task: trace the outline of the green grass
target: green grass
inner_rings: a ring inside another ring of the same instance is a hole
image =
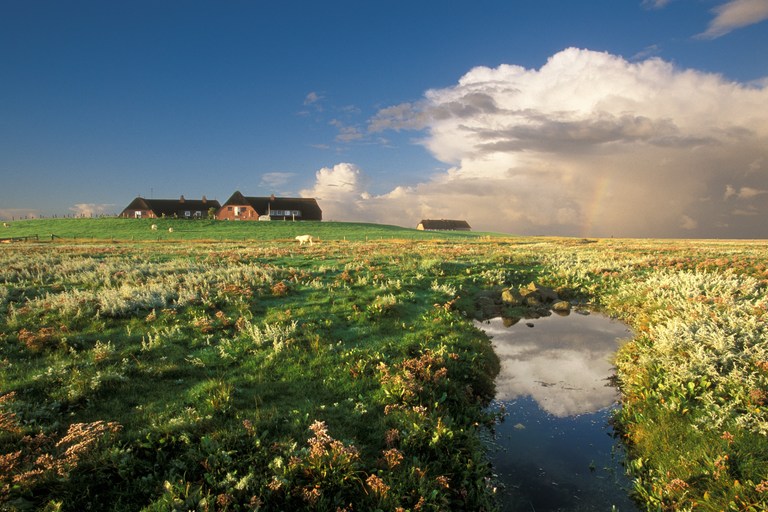
[[[432,306],[450,299],[444,291],[432,290],[432,282],[449,267],[436,261],[444,246],[428,243],[429,265],[412,242],[365,241],[315,245],[296,250],[295,243],[207,242],[114,244],[110,241],[65,242],[2,245],[0,351],[0,386],[5,394],[0,409],[6,430],[0,434],[0,453],[20,459],[0,459],[5,473],[19,484],[4,480],[0,502],[9,508],[114,509],[166,510],[180,507],[207,508],[215,501],[231,503],[222,509],[238,510],[257,502],[266,510],[313,508],[329,511],[354,504],[357,509],[412,507],[488,508],[492,502],[485,479],[491,475],[475,430],[489,418],[481,406],[491,397],[496,363],[488,340],[458,313]],[[96,430],[103,421],[121,430],[104,435],[78,434],[76,456],[65,451],[73,425],[85,424]],[[384,450],[393,450],[405,459],[390,467],[381,465]],[[311,444],[312,424],[328,431]],[[397,440],[387,441],[388,432],[396,432]]]
[[[293,240],[295,236],[309,234],[321,241],[353,241],[398,239],[417,240],[443,239],[454,240],[473,239],[490,234],[475,232],[428,232],[388,225],[360,223],[302,221],[242,222],[206,220],[89,218],[68,218],[64,219],[37,219],[12,222],[0,232],[0,238],[36,236],[43,240],[50,240],[52,235],[66,239],[93,240],[102,239],[126,241],[139,240],[174,241],[203,240],[256,240],[260,241]],[[158,226],[157,232],[150,229],[153,224]]]
[[[616,355],[623,405],[615,419],[635,482],[635,496],[645,510],[765,510],[768,505],[768,333],[767,329],[768,248],[760,241],[595,240],[493,237],[471,233],[427,233],[384,226],[336,223],[238,223],[166,220],[175,232],[151,233],[148,221],[112,219],[63,219],[17,222],[5,230],[17,237],[54,227],[63,240],[0,244],[0,510],[51,510],[344,510],[494,510],[493,474],[480,439],[491,418],[483,407],[492,396],[497,363],[488,338],[471,323],[491,297],[500,297],[502,288],[524,286],[532,281],[555,288],[561,296],[599,308],[629,323],[638,335]],[[299,248],[292,237],[301,232],[317,233],[323,242]],[[195,240],[157,239],[185,233]]]

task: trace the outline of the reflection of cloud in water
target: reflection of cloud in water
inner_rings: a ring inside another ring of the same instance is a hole
[[[624,324],[598,314],[584,315],[575,314],[564,317],[556,315],[529,321],[534,324],[533,329],[522,322],[506,328],[500,318],[476,324],[492,337],[495,350],[501,361],[501,371],[496,380],[497,390],[496,400],[509,401],[521,396],[532,396],[542,409],[555,416],[562,417],[594,412],[611,405],[617,399],[617,391],[605,381],[613,374],[611,360],[621,342],[631,337],[631,333]]]

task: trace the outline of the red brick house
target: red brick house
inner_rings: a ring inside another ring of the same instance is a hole
[[[129,218],[171,218],[194,219],[208,218],[209,212],[212,208],[214,212],[218,211],[221,206],[217,200],[209,200],[204,196],[199,200],[185,199],[183,195],[178,199],[150,199],[139,197],[136,198],[121,212],[120,217]]]
[[[243,196],[240,191],[236,191],[219,209],[215,217],[220,220],[244,220],[248,221],[267,220],[305,220],[322,221],[322,211],[314,198],[282,198],[273,196],[267,197],[251,197]]]

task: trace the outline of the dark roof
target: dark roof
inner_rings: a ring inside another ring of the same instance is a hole
[[[244,196],[237,190],[222,206],[237,205],[250,205],[260,215],[265,215],[269,211],[282,210],[297,210],[301,211],[301,218],[307,220],[322,220],[322,212],[315,198],[292,198],[269,196],[271,197],[252,197]]]
[[[467,221],[461,220],[451,220],[441,219],[437,220],[433,219],[422,219],[420,224],[426,231],[427,229],[434,230],[470,230],[471,228]]]
[[[207,212],[211,208],[218,209],[221,205],[217,200],[199,199],[186,199],[182,196],[178,199],[150,199],[139,197],[135,198],[124,210],[152,210],[157,217],[164,215],[170,217],[174,216],[183,217],[186,211],[194,212],[195,211]]]

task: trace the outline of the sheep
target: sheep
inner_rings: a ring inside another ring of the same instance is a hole
[[[299,240],[299,245],[303,245],[308,242],[311,245],[313,245],[313,237],[310,235],[302,235],[294,237],[298,242]]]
[[[174,231],[173,227],[169,227],[171,228],[168,228],[169,233],[173,233]]]
[[[156,224],[152,224],[151,226],[151,230],[153,231],[157,231],[158,227]]]
[[[10,227],[10,224],[9,224],[5,222],[3,223],[3,227],[7,228]]]

